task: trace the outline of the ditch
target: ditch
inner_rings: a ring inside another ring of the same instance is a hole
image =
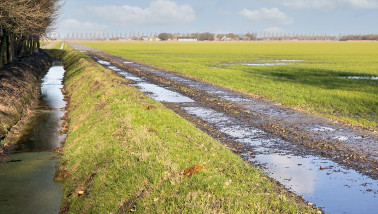
[[[0,167],[0,213],[44,213],[48,214],[53,213],[59,213],[60,207],[62,200],[62,183],[53,181],[59,156],[52,151],[60,146],[66,136],[59,133],[62,121],[61,119],[65,113],[63,109],[67,103],[63,99],[64,97],[61,91],[63,87],[62,83],[65,70],[62,63],[55,62],[42,79],[40,100],[38,105],[35,110],[35,114],[21,135],[20,139],[14,147],[11,154],[7,156]]]

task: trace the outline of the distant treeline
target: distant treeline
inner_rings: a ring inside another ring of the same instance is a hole
[[[378,34],[368,34],[366,35],[345,35],[340,38],[340,41],[355,40],[378,40]]]
[[[209,32],[197,33],[165,33],[167,32],[156,34],[158,33],[106,33],[74,33],[68,34],[64,37],[62,37],[58,34],[53,34],[49,35],[49,39],[66,40],[135,40],[158,41],[165,41],[169,40],[178,41],[276,41],[285,40],[294,41],[299,40],[304,41],[308,40],[319,41],[331,41],[362,40],[378,40],[378,34],[356,35],[342,35],[320,34],[306,34],[277,32],[275,33],[270,32],[237,34],[233,33],[215,34]]]
[[[117,33],[108,33],[104,32],[92,33],[83,33],[78,32],[74,33],[70,33],[65,36],[61,37],[60,34],[52,34],[48,35],[48,38],[54,40],[137,40],[160,41],[170,40],[187,41],[239,41],[270,40],[275,40],[273,41],[282,40],[338,40],[341,36],[337,36],[328,34],[304,34],[292,33],[276,32],[252,33],[238,34],[232,33],[218,34],[214,34],[209,32],[197,33],[165,33],[167,32],[159,33]]]

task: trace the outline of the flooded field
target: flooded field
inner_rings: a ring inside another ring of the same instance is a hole
[[[127,61],[110,55],[111,60],[142,70],[145,74],[140,76],[129,67],[125,68],[116,65],[106,60],[110,56],[104,53],[105,58],[93,57],[100,63],[128,79],[135,81],[135,86],[155,100],[165,103],[169,106],[173,106],[187,118],[193,117],[214,128],[216,131],[203,130],[214,136],[222,134],[243,148],[238,153],[246,160],[265,171],[268,175],[278,181],[283,185],[316,206],[321,207],[328,213],[375,213],[378,200],[378,185],[375,179],[336,161],[326,155],[322,156],[297,142],[290,141],[281,135],[270,131],[261,124],[282,123],[280,127],[288,127],[316,140],[322,140],[345,146],[338,148],[352,149],[376,161],[377,153],[377,137],[367,135],[363,132],[356,131],[347,127],[331,123],[321,118],[309,116],[272,103],[259,100],[255,100],[236,92],[205,83],[186,78],[145,66]],[[240,117],[235,117],[228,110],[220,111],[226,107],[217,107],[222,103],[206,103],[197,96],[192,96],[188,93],[184,94],[177,90],[171,85],[166,85],[151,81],[151,76],[156,76],[188,86],[218,99],[216,102],[223,100],[227,103],[231,102],[242,106],[250,112]],[[83,47],[73,46],[77,48]]]
[[[62,64],[55,63],[49,70],[42,81],[40,102],[36,110],[36,115],[32,118],[29,126],[22,135],[20,140],[15,147],[14,153],[8,156],[0,167],[0,213],[59,213],[62,197],[62,184],[54,181],[54,175],[58,161],[58,156],[52,150],[60,146],[65,136],[58,133],[61,128],[62,119],[60,119],[64,114],[63,109],[67,103],[63,99],[63,95],[61,91],[63,87],[62,83],[64,74],[64,69]]]

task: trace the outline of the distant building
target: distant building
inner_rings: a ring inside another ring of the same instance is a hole
[[[225,36],[220,40],[225,41],[232,41],[232,38],[230,38]]]
[[[156,36],[145,36],[141,38],[143,39],[141,40],[148,41],[160,41],[160,39]]]
[[[195,38],[187,37],[179,37],[178,36],[177,41],[188,42],[192,42],[199,41]]]

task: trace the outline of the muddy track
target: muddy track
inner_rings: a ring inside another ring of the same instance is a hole
[[[376,180],[378,177],[378,139],[377,134],[372,132],[334,123],[326,119],[310,115],[290,109],[275,103],[258,99],[250,95],[234,91],[195,80],[184,76],[180,74],[155,69],[150,66],[130,63],[123,63],[127,60],[103,52],[85,47],[80,47],[80,50],[88,51],[89,55],[106,60],[117,66],[137,76],[145,78],[150,82],[168,87],[189,97],[204,106],[213,109],[239,121],[239,122],[255,128],[261,129],[270,135],[270,137],[279,138],[289,142],[294,145],[290,149],[296,155],[320,155],[336,162],[344,166],[350,167],[371,177]],[[164,104],[195,124],[215,138],[227,144],[234,152],[241,153],[252,150],[246,145],[236,141],[231,137],[219,132],[214,126],[187,113],[180,106],[168,102]],[[289,146],[284,143],[283,147]]]

